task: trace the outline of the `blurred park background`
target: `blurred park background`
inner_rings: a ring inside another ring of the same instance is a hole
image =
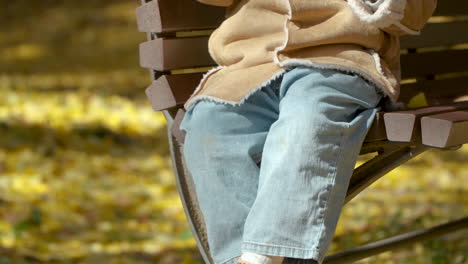
[[[185,263],[202,263],[184,215],[175,185],[166,138],[165,121],[161,114],[153,112],[143,92],[150,83],[149,73],[138,66],[138,43],[145,41],[145,34],[137,32],[134,11],[139,4],[138,0],[0,0],[0,264],[15,263],[158,263],[162,264]],[[344,208],[330,253],[394,234],[430,226],[468,215],[468,145],[457,151],[430,151],[386,176]],[[468,232],[459,232],[391,253],[387,253],[359,262],[377,264],[403,263],[468,264]]]

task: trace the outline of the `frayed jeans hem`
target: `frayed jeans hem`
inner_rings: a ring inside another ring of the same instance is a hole
[[[314,260],[320,259],[320,251],[315,249],[306,249],[291,247],[275,245],[271,245],[252,242],[246,242],[244,241],[242,245],[242,250],[265,255],[276,256],[280,256],[285,257],[285,261],[282,263],[293,264],[297,264],[308,263],[306,264],[319,263]]]
[[[240,256],[237,256],[230,258],[222,261],[218,263],[221,264],[236,264],[238,259],[239,257],[240,259]]]

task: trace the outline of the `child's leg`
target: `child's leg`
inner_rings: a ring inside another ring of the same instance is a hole
[[[235,263],[237,258],[241,253],[241,242],[245,219],[255,198],[258,186],[259,164],[264,143],[270,126],[278,118],[278,96],[274,91],[278,86],[276,82],[255,93],[241,105],[234,106],[208,101],[199,102],[188,110],[181,124],[181,129],[187,131],[184,146],[184,156],[187,167],[193,177],[199,203],[206,225],[211,254],[217,263]]]
[[[321,263],[333,236],[351,175],[362,143],[377,110],[375,108],[382,97],[375,88],[356,76],[340,73],[330,70],[315,70],[304,68],[297,68],[284,75],[280,90],[280,101],[279,118],[271,127],[264,146],[257,197],[249,213],[245,224],[242,249],[260,254],[288,257],[284,263],[314,263],[314,261],[303,261],[297,259],[314,259]]]

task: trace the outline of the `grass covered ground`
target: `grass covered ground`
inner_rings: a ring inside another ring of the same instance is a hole
[[[133,13],[139,1],[112,0],[74,1],[69,0],[13,1],[0,0],[0,264],[53,263],[201,263],[179,201],[170,164],[163,116],[152,111],[144,95],[144,88],[150,83],[149,74],[138,66],[138,43],[144,41],[146,35],[137,32]],[[331,252],[406,231],[426,227],[468,215],[468,146],[456,151],[432,151],[421,156],[382,179],[344,208]],[[394,253],[388,253],[360,262],[376,264],[405,263],[468,264],[468,232],[460,232],[433,241],[422,243]]]

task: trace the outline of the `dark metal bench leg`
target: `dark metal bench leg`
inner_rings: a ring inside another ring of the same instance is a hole
[[[173,171],[175,172],[176,184],[186,217],[200,253],[205,263],[210,264],[215,262],[211,258],[209,247],[207,240],[204,219],[198,206],[198,202],[196,199],[195,191],[192,189],[194,185],[191,181],[191,177],[188,171],[185,170],[182,152],[183,147],[172,134],[172,127],[174,122],[175,114],[168,111],[163,111],[164,115],[167,121],[167,131],[172,159]]]
[[[416,147],[404,144],[400,146],[396,145],[393,147],[385,149],[377,156],[362,165],[355,170],[351,179],[345,201],[346,203],[353,199],[358,194],[377,180],[389,172],[403,163],[413,158],[430,148],[421,145]],[[368,148],[372,146],[364,146]]]
[[[459,230],[468,228],[468,217],[467,217],[430,228],[424,230],[416,231],[399,235],[368,244],[360,247],[345,251],[326,257],[323,263],[326,264],[343,264],[350,263],[387,251],[405,247],[414,243],[433,238]]]

